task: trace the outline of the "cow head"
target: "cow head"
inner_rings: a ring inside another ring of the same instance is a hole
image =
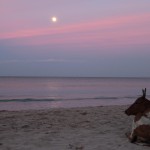
[[[142,89],[143,95],[136,100],[125,112],[127,115],[135,115],[135,117],[138,113],[142,113],[148,108],[150,108],[150,101],[146,99],[146,87],[143,91]]]

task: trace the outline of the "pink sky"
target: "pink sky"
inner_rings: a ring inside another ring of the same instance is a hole
[[[99,61],[97,56],[103,56],[108,58],[113,56],[115,58],[119,61],[118,56],[122,56],[126,53],[126,58],[137,51],[138,57],[144,52],[150,54],[149,50],[150,48],[150,2],[144,1],[132,1],[121,2],[118,0],[108,3],[96,0],[95,2],[87,1],[77,1],[72,3],[67,0],[57,1],[39,0],[36,4],[35,0],[28,1],[11,0],[13,1],[2,0],[0,7],[0,17],[1,21],[0,28],[0,49],[1,53],[0,62],[2,68],[5,68],[2,62],[13,62],[17,63],[21,59],[26,59],[24,54],[26,53],[26,58],[30,55],[29,63],[33,62],[30,59],[41,62],[35,59],[44,60],[66,60],[74,58],[74,59],[79,61],[78,57],[88,64],[89,58],[93,59],[93,62],[98,63]],[[53,16],[58,16],[58,22],[53,23],[49,20]],[[95,76],[100,76],[100,73],[96,74],[98,68],[96,66],[95,71]],[[37,58],[34,57],[34,52],[37,52]],[[45,72],[45,75],[50,75],[50,73]],[[133,56],[136,62],[138,59],[134,56]],[[43,55],[38,51],[43,51]],[[83,56],[86,51],[86,57]],[[131,71],[131,74],[137,74]],[[26,49],[25,53],[22,49]],[[62,51],[64,55],[61,55]],[[71,65],[67,68],[71,68]],[[82,74],[87,74],[83,72]],[[67,64],[64,68],[66,68]],[[78,67],[77,63],[76,67]],[[54,68],[55,64],[52,68]]]
[[[149,44],[150,40],[150,33],[149,26],[148,26],[150,23],[149,19],[150,17],[150,13],[144,13],[146,14],[135,15],[116,17],[107,18],[102,20],[98,20],[90,22],[74,24],[64,25],[51,28],[43,28],[26,30],[22,30],[15,32],[2,33],[0,36],[0,39],[17,39],[13,42],[16,44],[23,45],[32,45],[63,44],[79,44],[85,46],[85,44],[83,44],[88,42],[87,46],[90,46],[90,44],[93,46],[109,46],[122,45],[139,44]],[[143,26],[143,28],[140,27]],[[15,23],[18,24],[20,23]],[[19,40],[20,42],[17,41]],[[109,40],[109,45],[108,43]]]

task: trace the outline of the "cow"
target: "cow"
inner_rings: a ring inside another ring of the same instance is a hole
[[[130,141],[131,142],[133,143],[137,141],[138,138],[144,142],[146,142],[150,143],[150,102],[147,98],[146,100],[146,88],[142,90],[143,94],[141,97],[137,98],[137,99],[129,108],[125,110],[125,114],[129,116],[132,115],[134,115],[135,116],[133,122],[132,126],[132,130],[129,136],[128,137]]]

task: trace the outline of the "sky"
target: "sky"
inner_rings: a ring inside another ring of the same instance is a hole
[[[88,77],[150,77],[150,0],[68,0],[0,0],[0,76],[43,76]],[[51,17],[56,17],[58,21],[52,22]]]

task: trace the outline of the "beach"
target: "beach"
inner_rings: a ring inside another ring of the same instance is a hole
[[[130,131],[133,118],[125,115],[124,110],[129,106],[100,106],[98,107],[76,108],[47,109],[43,110],[33,110],[11,111],[0,111],[0,149],[3,150],[117,150],[133,150],[131,149],[142,150],[143,148],[146,150],[150,148],[148,147],[130,143],[125,135],[125,133]]]

